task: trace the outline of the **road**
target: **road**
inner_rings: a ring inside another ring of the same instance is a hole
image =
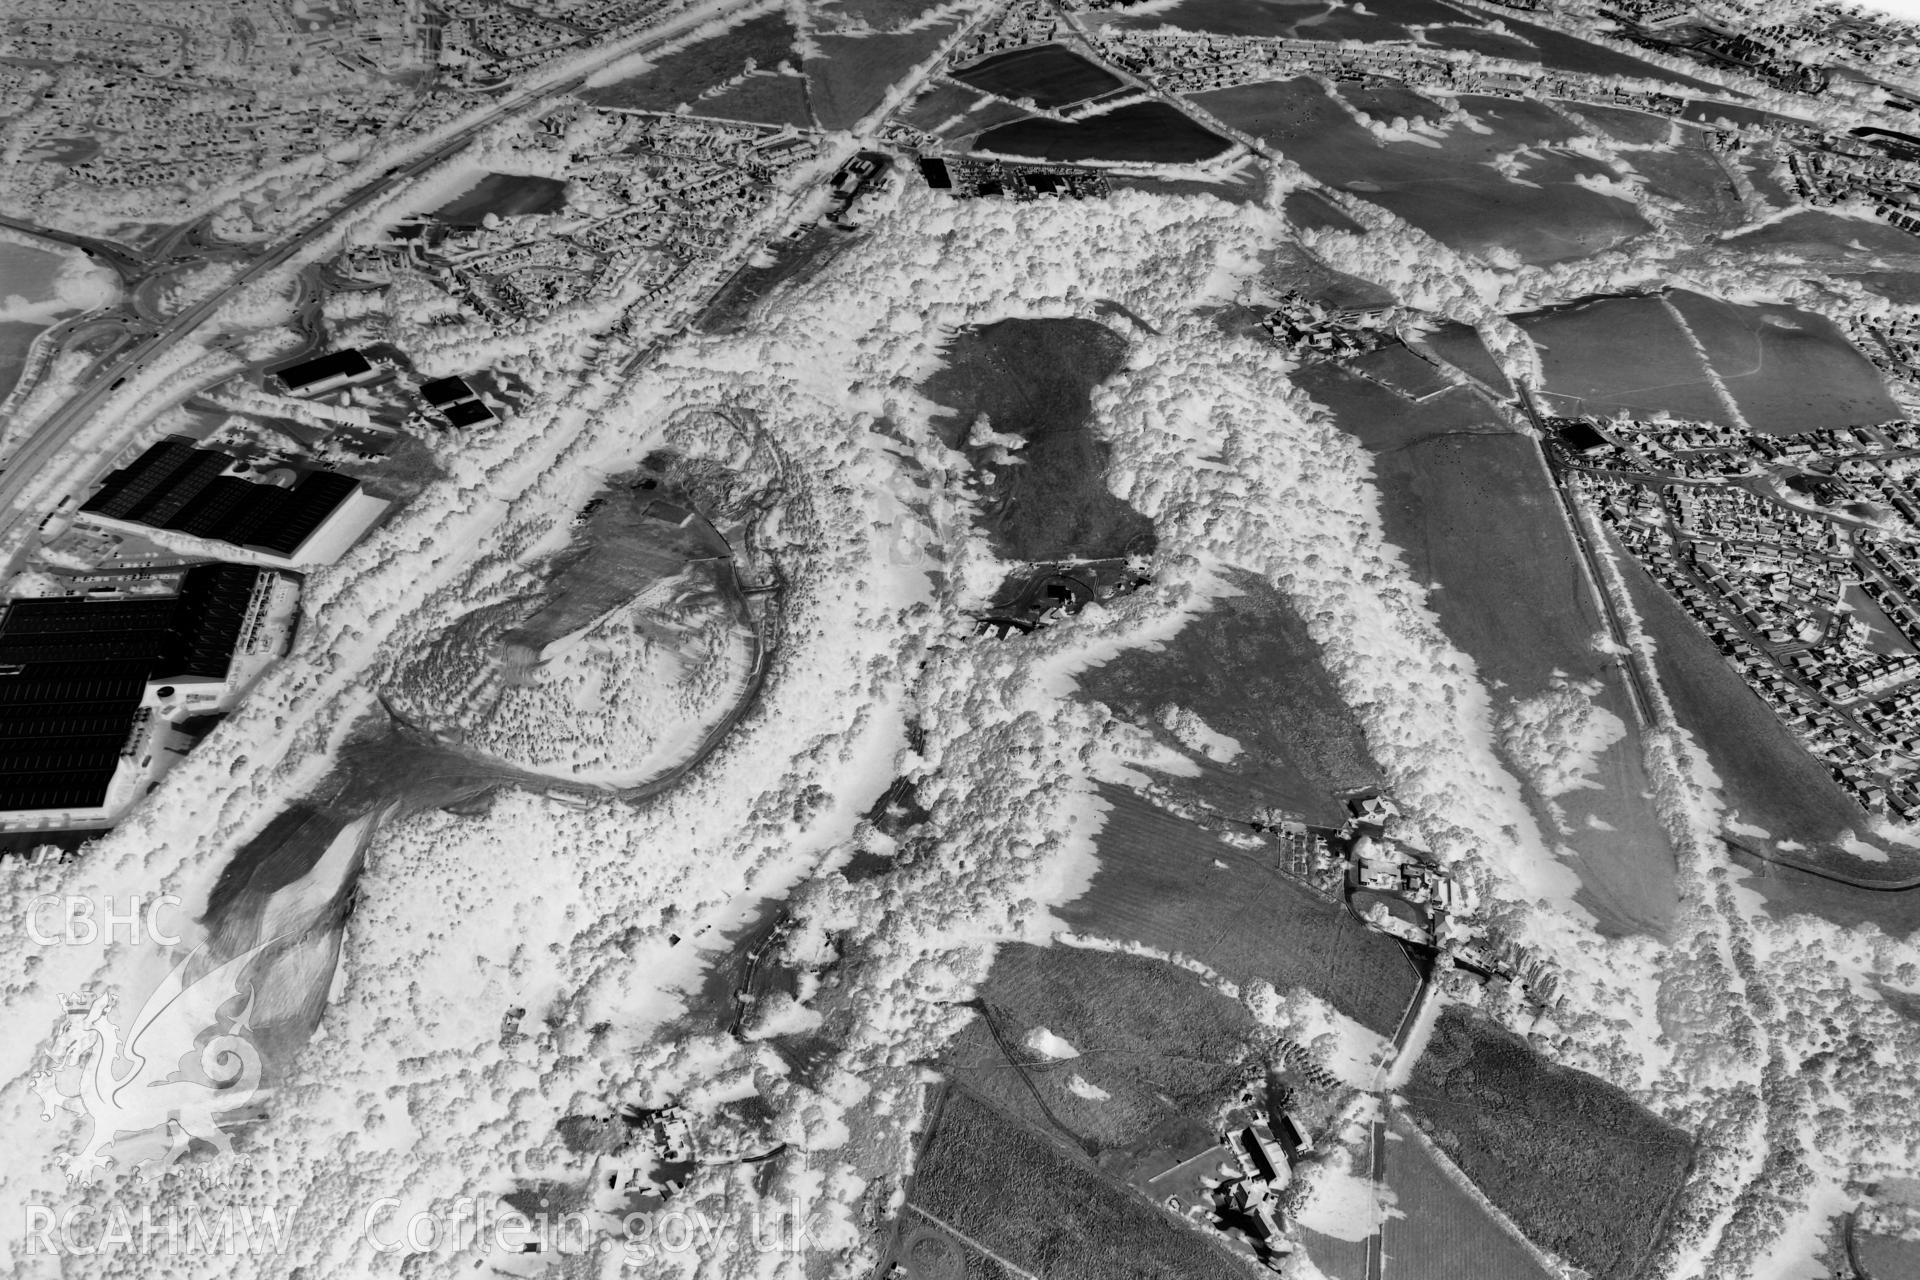
[[[12,577],[31,550],[42,508],[27,509],[21,504],[46,469],[98,415],[124,383],[155,367],[245,288],[289,263],[346,219],[463,151],[477,134],[509,118],[579,89],[591,76],[613,62],[643,52],[680,31],[687,18],[631,44],[621,44],[587,66],[558,81],[537,84],[512,93],[422,157],[389,169],[357,189],[304,229],[265,252],[224,287],[165,321],[159,331],[135,344],[50,415],[6,461],[0,480],[0,583]],[[117,271],[144,273],[150,264],[117,245],[2,218],[1,223],[82,248],[108,261]],[[76,497],[104,468],[125,438],[120,434],[89,443],[103,448],[103,461],[74,484],[69,494]],[[163,241],[177,243],[179,235],[171,232]],[[702,10],[703,21],[714,15]]]

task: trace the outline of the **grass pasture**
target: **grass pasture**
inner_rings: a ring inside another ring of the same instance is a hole
[[[1737,305],[1684,290],[1673,290],[1668,295],[1752,427],[1779,435],[1901,418],[1880,374],[1827,318],[1781,305]]]
[[[714,96],[702,99],[693,105],[697,114],[725,119],[777,125],[811,126],[812,119],[807,102],[805,78],[762,71],[751,74],[745,81]]]
[[[489,173],[476,185],[433,210],[433,217],[452,225],[478,225],[487,213],[494,213],[502,218],[557,213],[565,207],[565,183],[548,177],[522,174]]]
[[[1328,229],[1352,233],[1364,233],[1364,228],[1322,196],[1309,189],[1301,188],[1292,192],[1286,197],[1283,208],[1287,220],[1294,226],[1307,229]]]
[[[1409,1131],[1408,1123],[1397,1116],[1390,1125],[1385,1178],[1394,1195],[1397,1212],[1388,1216],[1382,1230],[1386,1275],[1415,1274],[1422,1280],[1549,1280],[1549,1274],[1533,1261],[1533,1256],[1482,1208],[1480,1204],[1456,1184]]]
[[[1731,424],[1680,324],[1657,296],[1643,295],[1605,297],[1512,317],[1540,349],[1548,401],[1555,411],[1571,414],[1609,414],[1624,410],[1635,416],[1650,417],[1665,409],[1680,418]]]
[[[1247,1266],[1206,1236],[1064,1153],[1059,1147],[964,1091],[950,1089],[919,1162],[907,1216],[930,1215],[1029,1273],[1052,1280],[1188,1280],[1241,1274]],[[991,1275],[969,1258],[966,1275]]]
[[[995,478],[983,504],[983,519],[998,551],[1011,560],[1112,557],[1152,544],[1152,522],[1112,494],[1104,481],[1108,450],[1089,426],[1090,389],[1122,368],[1127,341],[1099,321],[1072,319],[1010,319],[958,333],[946,344],[944,366],[923,384],[923,393],[950,411],[941,428],[949,444],[960,448],[977,416],[986,414],[995,432],[1015,434],[1027,441],[1017,465],[997,467],[975,460]]]
[[[1321,366],[1296,377],[1300,385],[1373,450],[1385,534],[1404,553],[1415,581],[1439,585],[1428,599],[1445,634],[1474,661],[1497,706],[1546,693],[1557,674],[1603,684],[1597,702],[1627,725],[1627,735],[1597,759],[1596,789],[1573,790],[1558,799],[1570,829],[1556,834],[1545,797],[1527,791],[1543,830],[1566,848],[1584,887],[1580,898],[1608,933],[1664,933],[1672,915],[1674,865],[1664,828],[1646,795],[1649,785],[1633,714],[1615,662],[1592,644],[1606,624],[1533,441],[1501,425],[1481,400],[1465,391],[1450,391],[1418,406],[1334,366]]]
[[[1244,594],[1220,601],[1158,648],[1136,648],[1080,676],[1081,689],[1136,725],[1152,728],[1158,708],[1170,702],[1191,710],[1216,731],[1236,739],[1243,753],[1227,764],[1201,758],[1201,777],[1166,781],[1176,791],[1187,792],[1228,816],[1246,819],[1256,808],[1280,804],[1321,825],[1337,825],[1344,818],[1343,797],[1380,782],[1382,775],[1295,607],[1281,594],[1251,574],[1234,579]]]
[[[1435,145],[1410,142],[1381,144],[1314,80],[1299,77],[1289,81],[1256,83],[1194,95],[1194,101],[1230,125],[1267,140],[1326,186],[1354,192],[1403,218],[1458,251],[1482,255],[1505,248],[1529,263],[1544,264],[1581,258],[1612,247],[1649,229],[1632,205],[1575,184],[1573,179],[1593,166],[1556,151],[1535,155],[1526,182],[1510,181],[1487,162],[1522,146],[1560,143],[1577,136],[1567,122],[1538,104],[1471,96],[1461,99],[1485,133],[1457,124]]]
[[[1454,322],[1443,322],[1415,342],[1438,358],[1485,385],[1498,396],[1512,395],[1511,384],[1474,329],[1469,326]]]
[[[1659,145],[1669,142],[1674,126],[1670,117],[1622,108],[1609,107],[1579,102],[1566,104],[1567,109],[1592,125],[1604,136],[1627,145]]]
[[[1104,68],[1059,45],[1050,44],[1010,50],[951,73],[954,79],[1009,100],[1029,99],[1043,108],[1064,107],[1123,87],[1123,82]]]
[[[1424,120],[1433,123],[1441,122],[1446,113],[1440,105],[1400,84],[1364,84],[1353,82],[1339,82],[1335,87],[1337,93],[1353,107],[1379,121],[1390,122],[1396,118],[1403,118],[1408,121]]]
[[[1533,45],[1517,37],[1476,27],[1462,26],[1442,26],[1426,29],[1424,39],[1429,43],[1440,48],[1471,51],[1522,62],[1534,60],[1537,51]]]
[[[1117,1175],[1157,1173],[1214,1141],[1213,1117],[1236,1098],[1248,1061],[1258,1062],[1258,1028],[1243,1005],[1217,992],[1198,977],[1167,963],[1143,957],[1057,945],[1006,944],[999,951],[980,995],[986,1008],[949,1047],[943,1063],[946,1074],[969,1090],[1037,1128],[1059,1132]],[[1075,1059],[1049,1060],[1027,1049],[1024,1042],[1038,1028],[1045,1028],[1080,1051]],[[1013,1060],[995,1037],[995,1030],[1013,1052]],[[1110,1096],[1089,1098],[1094,1089]]]
[[[1802,210],[1753,230],[1738,231],[1721,242],[1728,247],[1809,256],[1855,258],[1888,255],[1908,256],[1920,254],[1920,239],[1880,222],[1837,215],[1823,211]]]
[[[612,84],[582,91],[579,97],[595,107],[672,112],[682,103],[692,103],[702,92],[741,73],[748,60],[767,70],[792,57],[796,32],[784,12],[776,11],[753,19],[670,54],[637,75]]]
[[[1438,395],[1456,385],[1431,363],[1417,355],[1405,345],[1396,343],[1384,346],[1348,361],[1346,366],[1359,374],[1411,400],[1419,400]]]
[[[1100,795],[1112,808],[1095,845],[1099,866],[1086,893],[1056,912],[1077,933],[1120,941],[1136,941],[1160,951],[1184,954],[1239,984],[1262,978],[1283,991],[1299,985],[1319,994],[1361,1024],[1387,1037],[1393,1034],[1418,986],[1415,974],[1399,944],[1362,926],[1345,908],[1278,872],[1272,851],[1250,853],[1224,843],[1204,827],[1175,816],[1122,788],[1102,785]]]
[[[1637,1275],[1664,1229],[1669,1207],[1692,1165],[1692,1141],[1685,1132],[1659,1119],[1622,1091],[1587,1073],[1551,1064],[1518,1037],[1456,1005],[1442,1011],[1430,1043],[1404,1091],[1413,1116],[1462,1171],[1535,1242],[1603,1280],[1628,1280]]]
[[[1171,10],[1130,18],[1122,9],[1113,24],[1120,27],[1149,28],[1166,25],[1223,35],[1272,36],[1322,40],[1360,39],[1370,41],[1405,41],[1416,24],[1463,22],[1467,14],[1432,0],[1370,0],[1365,6],[1323,3],[1319,0],[1187,0]]]
[[[1232,144],[1168,104],[1157,100],[1126,105],[1074,124],[1038,118],[1003,125],[982,135],[974,144],[974,150],[1051,162],[1109,161],[1160,164],[1187,164],[1209,159],[1228,150]]]
[[[955,31],[952,23],[943,24],[905,33],[852,36],[817,33],[812,37],[820,54],[805,61],[813,109],[823,129],[849,129],[879,106],[889,89],[930,58]]]
[[[1804,847],[1793,856],[1837,871],[1870,879],[1911,873],[1911,860],[1894,851],[1892,863],[1872,863],[1847,853],[1842,846],[1849,836],[1864,835],[1868,815],[1833,782],[1827,770],[1797,740],[1722,656],[1705,634],[1661,586],[1639,568],[1615,542],[1633,604],[1654,644],[1659,678],[1680,725],[1690,731],[1719,776],[1735,845],[1775,853],[1780,842],[1793,841]],[[1859,900],[1856,910],[1912,913],[1901,902],[1920,895],[1875,893],[1845,889],[1837,897]],[[1791,907],[1793,875],[1783,873],[1755,882],[1763,892],[1778,886],[1781,904]]]

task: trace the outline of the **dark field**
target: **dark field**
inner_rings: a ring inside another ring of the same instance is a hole
[[[1382,122],[1390,122],[1397,117],[1412,122],[1420,119],[1437,124],[1446,114],[1440,105],[1403,86],[1395,85],[1366,85],[1350,82],[1342,82],[1335,85],[1336,92],[1358,110]]]
[[[1422,1280],[1548,1280],[1548,1274],[1473,1198],[1460,1189],[1411,1132],[1407,1121],[1397,1115],[1391,1123],[1386,1162],[1386,1181],[1395,1195],[1397,1213],[1389,1214],[1382,1230],[1387,1275],[1414,1274]]]
[[[1431,27],[1423,35],[1427,42],[1440,48],[1466,50],[1519,61],[1532,61],[1538,52],[1533,45],[1514,36],[1472,27],[1457,26]]]
[[[1219,155],[1232,145],[1166,103],[1151,101],[1121,107],[1075,124],[1043,119],[1024,120],[996,128],[976,139],[975,149],[1010,156],[1060,162],[1097,160],[1104,161],[1173,164],[1193,163]]]
[[[1705,147],[1702,131],[1686,127],[1678,132],[1675,146],[1666,149],[1633,153],[1628,161],[1646,179],[1649,189],[1682,204],[1688,233],[1702,238],[1723,234],[1750,221],[1733,180]]]
[[[1728,832],[1735,844],[1773,853],[1779,841],[1794,841],[1806,847],[1791,856],[1834,870],[1871,879],[1912,873],[1897,852],[1890,863],[1872,863],[1849,854],[1840,847],[1849,834],[1864,834],[1869,815],[1833,782],[1826,767],[1807,752],[1683,610],[1616,542],[1615,546],[1635,607],[1655,644],[1659,678],[1680,725],[1690,731],[1719,776],[1730,822],[1766,831],[1766,837]],[[1867,910],[1878,910],[1902,896],[1846,889],[1841,896],[1858,898]]]
[[[1604,75],[1639,77],[1672,83],[1717,94],[1729,92],[1708,82],[1666,70],[1653,64],[1526,21],[1503,9],[1500,22],[1511,32],[1532,44],[1535,50],[1531,60],[1549,68]]]
[[[963,115],[989,100],[965,86],[935,81],[922,93],[915,97],[900,117],[914,127],[933,132],[954,116]]]
[[[1920,1275],[1920,1242],[1891,1237],[1860,1233],[1854,1239],[1855,1250],[1864,1272],[1878,1280],[1913,1280]]]
[[[1322,897],[1277,871],[1273,852],[1247,853],[1222,842],[1205,828],[1166,813],[1128,791],[1103,784],[1099,793],[1113,808],[1096,843],[1100,865],[1086,894],[1056,912],[1074,931],[1099,938],[1140,942],[1159,950],[1184,953],[1239,984],[1263,978],[1282,991],[1299,985],[1324,997],[1349,1016],[1385,1037],[1393,1035],[1419,983],[1399,944],[1362,926],[1340,904]]]
[[[1791,214],[1754,230],[1734,233],[1723,242],[1729,246],[1809,255],[1890,254],[1903,256],[1920,254],[1920,239],[1882,223],[1817,211],[1804,211]]]
[[[781,238],[767,249],[774,259],[769,266],[747,265],[726,282],[697,317],[695,325],[706,332],[736,332],[758,304],[784,284],[810,278],[849,247],[860,242],[860,237],[817,222],[797,241]]]
[[[1535,1242],[1603,1280],[1631,1280],[1663,1231],[1671,1201],[1691,1164],[1691,1139],[1612,1086],[1586,1073],[1550,1064],[1518,1037],[1455,1005],[1445,1009],[1405,1091],[1412,1114],[1463,1172]]]
[[[808,109],[805,78],[769,73],[755,73],[740,84],[712,97],[702,99],[693,105],[697,114],[725,119],[780,125],[811,126],[812,118]]]
[[[1044,947],[1008,943],[999,950],[981,996],[994,1026],[979,1015],[947,1049],[943,1069],[959,1084],[1034,1127],[1060,1133],[1116,1175],[1166,1169],[1216,1140],[1211,1121],[1220,1107],[1236,1100],[1250,1059],[1258,1062],[1258,1028],[1243,1005],[1216,992],[1198,977],[1162,961],[1063,945]],[[1075,1059],[1049,1059],[1026,1048],[1025,1039],[1037,1028],[1046,1028],[1080,1052]],[[1075,1076],[1111,1095],[1107,1100],[1081,1097],[1068,1083]],[[996,1028],[1025,1070],[1018,1070],[993,1035]]]
[[[1307,229],[1328,229],[1352,233],[1363,233],[1364,229],[1333,204],[1311,190],[1298,189],[1288,195],[1282,208],[1288,221],[1295,226]]]
[[[1355,192],[1396,214],[1460,252],[1479,254],[1505,247],[1529,263],[1543,264],[1590,256],[1648,229],[1631,205],[1573,184],[1572,178],[1592,165],[1557,152],[1540,153],[1529,162],[1528,185],[1510,181],[1484,162],[1522,145],[1562,142],[1576,136],[1566,122],[1537,104],[1468,96],[1461,102],[1490,133],[1476,133],[1461,125],[1450,130],[1438,148],[1414,143],[1380,144],[1313,80],[1301,78],[1285,82],[1252,84],[1195,95],[1195,101],[1233,127],[1266,139],[1326,185]]]
[[[1892,301],[1907,305],[1920,304],[1920,273],[1887,271],[1859,273],[1855,278],[1866,288]]]
[[[1122,10],[1113,24],[1120,27],[1149,28],[1165,25],[1226,35],[1275,36],[1322,40],[1356,39],[1371,40],[1405,40],[1412,24],[1457,23],[1471,19],[1473,14],[1430,0],[1369,0],[1362,14],[1355,5],[1315,0],[1189,0],[1166,13],[1129,17]]]
[[[1903,416],[1890,397],[1879,372],[1851,346],[1831,320],[1785,306],[1733,304],[1676,289],[1667,296],[1707,352],[1711,362],[1749,422],[1755,429],[1779,434],[1893,420]]]
[[[502,218],[555,213],[565,207],[565,183],[548,177],[516,174],[489,173],[475,186],[432,211],[434,217],[452,225],[478,225],[487,213],[494,213]]]
[[[822,127],[830,130],[850,128],[878,107],[888,90],[933,55],[955,31],[951,23],[907,33],[852,37],[817,33],[813,38],[820,48],[820,56],[805,61],[813,109]]]
[[[1245,593],[1219,602],[1207,613],[1191,621],[1162,647],[1132,650],[1080,676],[1081,689],[1133,723],[1150,728],[1158,708],[1170,702],[1194,711],[1212,728],[1237,740],[1243,752],[1227,765],[1202,758],[1200,778],[1167,780],[1175,789],[1188,790],[1226,816],[1247,820],[1257,808],[1276,805],[1294,810],[1318,825],[1337,825],[1345,818],[1344,796],[1381,782],[1381,773],[1295,608],[1271,586],[1250,574],[1234,579]]]
[[[1028,98],[1041,107],[1059,108],[1123,87],[1123,82],[1107,70],[1060,45],[1050,44],[1007,51],[951,73],[954,79],[1010,100]]]
[[[1679,323],[1657,296],[1609,297],[1513,317],[1540,349],[1549,402],[1557,413],[1606,415],[1622,410],[1647,418],[1663,408],[1684,419],[1729,423],[1730,416],[1713,391]]]
[[[1091,388],[1120,370],[1127,348],[1126,340],[1099,322],[1073,319],[1015,319],[957,333],[944,348],[945,364],[922,386],[924,394],[950,411],[942,429],[950,445],[961,448],[975,418],[986,413],[995,432],[1017,435],[1028,441],[1013,466],[981,464],[994,479],[983,498],[983,519],[998,551],[1009,559],[1028,560],[1113,557],[1152,544],[1152,523],[1110,492],[1105,481],[1108,447],[1095,437],[1088,422]]]
[[[1765,111],[1711,101],[1689,100],[1680,113],[1681,119],[1698,123],[1713,125],[1725,122],[1736,126],[1762,129],[1781,122],[1783,118]]]
[[[1434,355],[1484,384],[1498,396],[1512,395],[1511,385],[1475,330],[1463,324],[1444,322],[1416,341]]]
[[[1632,110],[1581,103],[1568,103],[1568,109],[1593,124],[1606,135],[1619,142],[1632,145],[1653,145],[1665,143],[1671,135],[1673,127],[1671,118]]]
[[[1108,1181],[1046,1140],[960,1089],[951,1089],[917,1169],[912,1204],[945,1221],[1024,1270],[1051,1280],[1190,1280],[1239,1274],[1246,1265],[1159,1207]]]
[[[1595,701],[1627,725],[1626,737],[1599,756],[1594,774],[1598,789],[1576,789],[1557,799],[1572,829],[1556,835],[1548,808],[1529,785],[1525,792],[1545,832],[1564,846],[1583,886],[1577,900],[1594,912],[1604,932],[1664,934],[1672,918],[1675,870],[1666,835],[1650,802],[1639,735],[1615,662],[1592,646],[1606,626],[1534,442],[1505,428],[1474,395],[1457,390],[1416,406],[1329,365],[1296,376],[1297,383],[1373,451],[1386,537],[1403,551],[1415,581],[1440,585],[1428,600],[1448,638],[1472,658],[1497,707],[1546,692],[1558,671],[1577,681],[1599,680],[1603,687]]]
[[[1387,345],[1347,361],[1347,368],[1410,399],[1418,400],[1436,395],[1456,385],[1431,363],[1417,355],[1405,345],[1396,343]]]
[[[592,106],[670,112],[682,103],[691,103],[701,92],[740,73],[750,58],[760,67],[768,70],[793,57],[794,29],[783,12],[772,12],[662,57],[658,64],[625,81],[582,91],[579,96]]]

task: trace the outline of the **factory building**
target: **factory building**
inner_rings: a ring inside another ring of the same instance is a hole
[[[256,477],[238,460],[217,450],[203,449],[184,437],[171,437],[151,447],[126,467],[112,473],[79,510],[79,524],[98,529],[128,532],[190,554],[220,555],[275,566],[314,566],[336,561],[383,515],[391,503],[364,493],[357,479],[335,472],[316,469],[300,474],[286,467]]]
[[[105,826],[188,748],[192,736],[176,727],[192,717],[219,714],[233,705],[249,683],[290,645],[297,617],[298,580],[291,575],[250,566],[211,563],[186,570],[174,595],[108,599],[89,596],[14,600],[0,608],[0,826],[19,828],[59,819],[61,825]]]

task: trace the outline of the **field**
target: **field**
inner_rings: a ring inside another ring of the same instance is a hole
[[[968,1236],[1021,1269],[1050,1280],[1189,1280],[1238,1274],[1246,1265],[1165,1211],[1113,1183],[961,1089],[950,1090],[917,1169],[908,1218],[924,1213]]]
[[[693,104],[697,114],[725,119],[780,125],[811,126],[812,120],[807,103],[806,82],[802,77],[757,71],[740,84]]]
[[[1892,301],[1905,305],[1920,305],[1920,273],[1892,271],[1858,273],[1855,277],[1866,288]]]
[[[1043,108],[1063,107],[1122,87],[1123,82],[1110,72],[1057,44],[1014,49],[951,73],[954,79],[1009,100],[1027,98]]]
[[[705,332],[736,332],[760,302],[785,283],[807,280],[851,246],[859,243],[859,237],[832,226],[816,223],[808,227],[799,241],[780,238],[766,249],[773,259],[768,265],[750,264],[740,270],[715,294],[694,323]]]
[[[1569,103],[1566,108],[1584,119],[1615,140],[1630,145],[1653,145],[1666,143],[1672,135],[1673,123],[1669,117],[1621,108],[1606,107],[1585,103]]]
[[[1057,162],[1112,161],[1182,165],[1208,159],[1228,150],[1231,144],[1164,102],[1151,101],[1120,107],[1075,124],[1036,118],[1004,125],[981,136],[974,144],[975,149],[1002,155]]]
[[[1325,3],[1320,0],[1188,0],[1168,12],[1115,19],[1115,26],[1145,28],[1167,25],[1225,35],[1274,36],[1324,40],[1405,40],[1410,27],[1417,24],[1462,22],[1468,15],[1434,0],[1370,0],[1365,6]]]
[[[1653,64],[1521,19],[1510,11],[1502,10],[1498,19],[1507,31],[1531,44],[1535,50],[1529,59],[1549,68],[1594,74],[1643,78],[1677,84],[1713,93],[1729,92],[1709,82],[1666,70]]]
[[[1681,726],[1690,730],[1720,777],[1734,844],[1774,853],[1779,842],[1793,841],[1805,847],[1794,856],[1839,871],[1868,878],[1895,877],[1910,870],[1896,853],[1893,863],[1871,863],[1846,853],[1841,846],[1850,835],[1864,834],[1868,815],[1832,781],[1827,769],[1804,748],[1719,653],[1710,640],[1662,587],[1638,568],[1616,542],[1633,602],[1656,646],[1659,678]],[[1848,890],[1844,894],[1868,903],[1887,903],[1900,896]]]
[[[1404,1093],[1415,1118],[1465,1174],[1535,1242],[1603,1280],[1631,1280],[1661,1236],[1671,1201],[1690,1169],[1692,1143],[1684,1132],[1660,1120],[1621,1091],[1588,1074],[1548,1063],[1520,1038],[1457,1006],[1445,1009]]]
[[[998,552],[1009,559],[1036,561],[1070,557],[1102,558],[1152,546],[1152,522],[1113,495],[1104,481],[1108,448],[1095,437],[1088,422],[1091,388],[1120,370],[1127,348],[1126,340],[1098,321],[1070,319],[1016,319],[961,332],[945,346],[945,364],[921,388],[928,398],[950,410],[941,428],[950,445],[960,448],[977,416],[986,414],[994,431],[1026,439],[1018,465],[996,466],[983,462],[985,450],[974,450],[977,463],[994,477],[982,515]]]
[[[1177,792],[1191,795],[1227,816],[1245,820],[1257,808],[1276,805],[1294,810],[1319,825],[1338,825],[1345,817],[1344,796],[1381,782],[1380,771],[1296,609],[1278,591],[1250,574],[1235,579],[1244,594],[1220,601],[1158,648],[1136,648],[1080,676],[1081,689],[1135,724],[1152,729],[1158,709],[1170,703],[1191,710],[1216,731],[1236,739],[1243,752],[1228,764],[1196,756],[1200,777],[1164,780]]]
[[[1458,1186],[1410,1132],[1406,1120],[1396,1117],[1391,1125],[1385,1169],[1397,1212],[1388,1216],[1383,1228],[1386,1275],[1416,1274],[1421,1280],[1548,1280],[1548,1273],[1533,1261],[1532,1255],[1487,1214],[1478,1202]]]
[[[1309,229],[1328,229],[1347,232],[1362,232],[1363,228],[1325,198],[1308,189],[1302,188],[1294,191],[1287,196],[1283,208],[1288,221],[1294,226]]]
[[[1920,1242],[1901,1239],[1897,1237],[1859,1233],[1854,1238],[1854,1252],[1861,1266],[1862,1274],[1880,1280],[1909,1280],[1920,1275]]]
[[[626,80],[582,91],[579,96],[592,106],[670,112],[683,103],[692,103],[702,92],[741,73],[749,59],[765,70],[794,58],[793,43],[796,33],[784,12],[774,12],[753,19],[661,58],[659,63]]]
[[[1099,795],[1112,807],[1095,846],[1100,865],[1086,894],[1056,911],[1074,932],[1101,938],[1140,942],[1158,950],[1183,953],[1240,984],[1262,978],[1283,991],[1299,985],[1325,998],[1350,1017],[1383,1036],[1393,1035],[1419,983],[1399,944],[1360,925],[1345,908],[1278,872],[1272,849],[1249,853],[1224,843],[1207,829],[1167,813],[1123,788],[1102,785]]]
[[[1395,84],[1366,85],[1350,82],[1340,82],[1335,85],[1336,92],[1358,110],[1384,123],[1401,117],[1408,121],[1424,120],[1436,124],[1443,120],[1446,113],[1440,105],[1404,86]]]
[[[1429,28],[1424,34],[1427,41],[1439,48],[1466,50],[1519,61],[1531,61],[1538,52],[1532,44],[1513,36],[1472,27],[1458,26]]]
[[[1437,357],[1484,384],[1496,394],[1504,396],[1512,394],[1511,385],[1475,330],[1463,324],[1444,322],[1416,341]]]
[[[1411,400],[1418,400],[1437,395],[1456,385],[1431,363],[1417,355],[1405,345],[1396,343],[1383,346],[1346,362],[1346,368]]]
[[[1484,133],[1456,124],[1436,146],[1410,142],[1382,144],[1356,122],[1315,80],[1301,78],[1277,83],[1257,83],[1195,95],[1196,102],[1232,126],[1266,139],[1326,185],[1359,193],[1463,253],[1482,254],[1504,247],[1530,263],[1542,264],[1575,259],[1605,250],[1649,228],[1630,204],[1574,184],[1575,176],[1596,171],[1594,162],[1556,151],[1536,151],[1529,160],[1526,182],[1510,181],[1486,162],[1522,146],[1560,144],[1578,136],[1567,122],[1537,104],[1470,96],[1461,99]]]
[[[491,213],[504,217],[556,213],[564,207],[565,183],[548,177],[514,174],[489,173],[475,186],[432,211],[433,216],[444,222],[457,225],[477,225],[486,214]]]
[[[1882,223],[1817,211],[1799,211],[1761,227],[1729,236],[1723,243],[1730,247],[1806,255],[1825,255],[1837,258],[1887,254],[1906,256],[1920,253],[1920,239]]]
[[[1478,398],[1459,390],[1415,406],[1334,366],[1320,366],[1296,381],[1373,451],[1386,536],[1405,553],[1415,580],[1440,584],[1428,601],[1448,637],[1473,659],[1498,708],[1548,692],[1558,672],[1577,681],[1601,681],[1597,704],[1624,722],[1627,735],[1597,758],[1593,789],[1572,790],[1557,800],[1570,828],[1551,837],[1566,847],[1584,888],[1579,897],[1609,933],[1664,933],[1672,917],[1674,865],[1664,829],[1646,796],[1649,786],[1633,715],[1613,660],[1593,647],[1605,624],[1534,443],[1504,427]],[[1545,799],[1528,786],[1528,798],[1545,831],[1554,832]]]
[[[943,1071],[962,1086],[1043,1131],[1050,1129],[1083,1148],[1111,1172],[1126,1174],[1129,1165],[1156,1173],[1214,1142],[1213,1119],[1222,1107],[1237,1100],[1244,1073],[1261,1063],[1255,1024],[1243,1005],[1212,990],[1203,980],[1170,964],[1141,957],[1055,945],[1047,948],[1011,943],[1000,948],[980,996],[986,1009],[947,1047]],[[1078,1050],[1079,1057],[1051,1060],[1026,1047],[1026,1038],[1042,1027]]]
[[[1657,296],[1605,297],[1513,317],[1541,351],[1548,402],[1556,413],[1606,415],[1623,410],[1638,416],[1651,416],[1662,408],[1681,418],[1727,423],[1730,415],[1713,391],[1678,321]]]
[[[1680,204],[1684,212],[1677,217],[1677,224],[1685,228],[1690,236],[1705,239],[1726,233],[1749,223],[1749,216],[1731,177],[1706,147],[1703,131],[1691,128],[1678,129],[1675,144],[1664,149],[1631,153],[1630,164],[1643,176],[1650,190]]]
[[[849,36],[816,33],[812,38],[819,48],[819,56],[807,58],[805,65],[813,109],[823,129],[849,129],[878,106],[889,88],[930,57],[954,32],[950,23],[908,33]]]
[[[1902,417],[1877,370],[1850,345],[1829,319],[1775,304],[1740,306],[1683,290],[1673,290],[1667,295],[1703,348],[1751,427],[1778,434],[1887,421]]]

